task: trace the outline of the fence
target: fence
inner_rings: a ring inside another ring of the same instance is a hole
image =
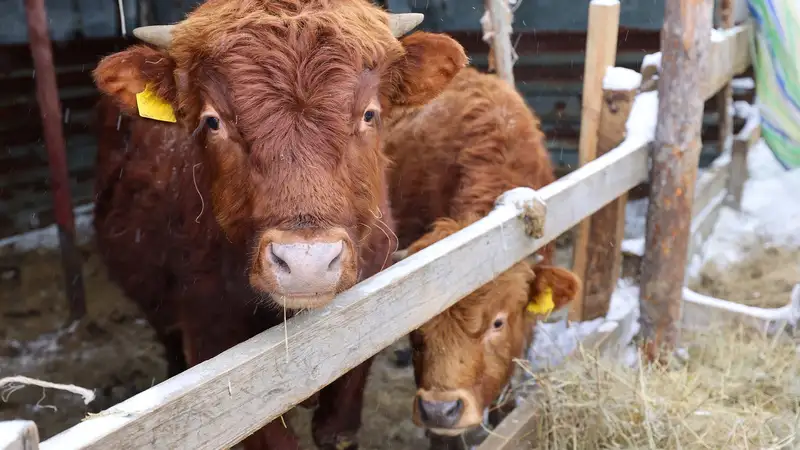
[[[514,189],[501,196],[494,211],[479,221],[340,294],[329,307],[287,320],[285,326],[272,328],[192,368],[98,414],[38,445],[41,449],[168,448],[212,449],[228,448],[439,313],[647,179],[650,142],[631,136],[622,144],[557,181],[537,191],[525,188]],[[707,100],[750,64],[747,44],[752,30],[745,24],[712,41],[709,69],[701,92]],[[519,417],[531,411],[523,404],[497,428],[497,435],[509,437],[520,431],[525,422]],[[29,428],[18,427],[26,431],[27,446],[3,448],[36,448]],[[499,449],[508,439],[498,443],[487,440],[481,448]],[[740,176],[741,168],[730,179]]]

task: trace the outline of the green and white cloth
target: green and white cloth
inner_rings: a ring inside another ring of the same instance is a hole
[[[777,158],[788,169],[800,168],[800,0],[748,0],[748,9],[753,18],[755,35],[753,46],[753,63],[755,75],[757,98],[756,102],[761,116],[762,136]]]

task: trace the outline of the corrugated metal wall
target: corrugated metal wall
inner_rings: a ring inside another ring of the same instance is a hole
[[[553,159],[563,170],[575,165],[580,123],[580,107],[588,0],[522,0],[516,14],[514,38],[520,58],[515,69],[518,89],[542,119]],[[49,192],[47,164],[35,96],[32,64],[27,46],[23,0],[0,0],[0,126],[0,237],[52,223],[52,207]],[[135,42],[129,38],[121,38],[117,0],[47,0],[62,104],[64,111],[67,155],[75,204],[91,202],[95,145],[91,130],[92,108],[98,97],[89,74],[99,58]],[[483,13],[482,0],[386,0],[387,7],[396,12],[422,12],[427,15],[421,29],[450,33],[465,46],[475,66],[485,67],[488,47],[481,41],[479,19]],[[623,0],[617,65],[638,69],[644,54],[658,51],[664,0]],[[128,33],[142,20],[152,23],[172,23],[180,19],[198,0],[123,0]],[[705,146],[703,165],[713,157],[716,140],[716,105],[710,101],[706,106],[706,125],[703,135]]]

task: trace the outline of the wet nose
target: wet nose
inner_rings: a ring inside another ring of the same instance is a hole
[[[282,291],[290,295],[305,296],[310,296],[329,292],[334,290],[342,274],[342,260],[346,247],[342,240],[334,242],[318,242],[270,243],[267,256],[271,268]]]
[[[421,422],[428,428],[454,428],[459,421],[463,413],[464,407],[464,402],[460,399],[449,401],[435,401],[425,400],[418,396],[417,398],[420,418]]]

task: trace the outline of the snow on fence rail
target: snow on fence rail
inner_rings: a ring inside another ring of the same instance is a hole
[[[339,295],[329,307],[297,316],[234,347],[84,421],[41,443],[40,448],[53,450],[155,448],[217,449],[230,447],[442,311],[648,178],[649,141],[631,137],[617,148],[538,191],[520,187],[504,194],[487,217],[381,272]],[[712,61],[705,97],[713,96],[718,80],[729,80],[748,66],[739,62],[743,41],[745,53],[749,27],[739,27],[712,44]],[[734,56],[724,62],[713,54],[719,52]],[[529,234],[533,227],[536,237]]]

